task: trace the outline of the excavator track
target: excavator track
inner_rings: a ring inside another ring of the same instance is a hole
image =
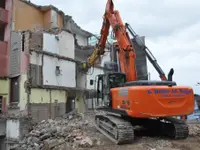
[[[188,137],[189,133],[188,125],[185,122],[185,121],[170,117],[163,119],[170,122],[171,123],[165,123],[163,130],[164,132],[165,130],[164,134],[169,136],[170,138],[175,139],[186,139]]]
[[[188,137],[189,133],[188,125],[182,120],[176,119],[177,118],[168,117],[167,118],[151,119],[145,119],[140,122],[140,125],[144,127],[146,133],[148,133],[159,136],[166,136],[172,139],[178,140],[179,139],[184,139]],[[133,121],[132,123],[134,123]]]
[[[130,122],[127,121],[121,118],[115,116],[111,116],[107,114],[106,115],[104,115],[99,114],[95,116],[95,125],[98,130],[108,138],[116,144],[120,145],[121,144],[128,144],[133,142],[134,138],[134,131],[133,127]]]
[[[108,113],[109,114],[104,113],[106,114],[96,114],[95,119],[95,125],[98,130],[105,136],[115,143],[116,144],[129,144],[133,142],[134,138],[134,127],[133,122],[126,120],[125,120],[119,116],[112,115]],[[166,136],[172,139],[178,140],[179,139],[185,139],[188,137],[189,133],[188,125],[185,122],[185,121],[170,117],[166,117],[168,118],[156,119],[146,119],[139,125],[145,127],[145,126],[150,130],[157,132],[158,136]]]

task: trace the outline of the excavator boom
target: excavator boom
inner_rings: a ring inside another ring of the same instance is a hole
[[[127,81],[136,81],[137,79],[137,74],[135,64],[135,60],[136,56],[132,42],[128,34],[120,16],[119,11],[115,10],[114,9],[114,5],[112,0],[108,0],[106,7],[101,32],[101,36],[97,45],[92,54],[89,58],[86,63],[83,64],[83,67],[87,72],[88,68],[89,68],[93,66],[95,62],[100,56],[104,54],[105,50],[104,51],[110,26],[112,27],[115,37],[118,42],[119,50],[120,48],[119,55],[121,71],[126,74]]]

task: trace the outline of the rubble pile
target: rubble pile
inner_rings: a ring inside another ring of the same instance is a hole
[[[50,119],[45,121],[44,120],[36,124],[31,128],[32,130],[25,136],[23,140],[18,143],[17,149],[22,150],[58,150],[73,149],[84,148],[88,149],[95,146],[100,145],[100,146],[104,145],[105,146],[110,144],[108,139],[103,136],[100,132],[98,132],[94,126],[94,113],[90,114],[80,114],[76,112],[72,112],[65,115],[60,118],[54,120]],[[145,150],[157,150],[165,148],[172,148],[173,146],[172,142],[167,140],[160,139],[156,139],[149,137],[143,137],[138,144]],[[190,136],[200,136],[200,124],[189,124],[189,132]]]
[[[200,136],[200,124],[188,124],[189,126],[189,135],[192,136]]]
[[[21,140],[18,146],[18,149],[23,150],[21,149],[28,150],[44,150],[57,149],[61,149],[60,147],[64,145],[65,147],[67,146],[75,148],[76,147],[81,147],[86,148],[91,147],[95,144],[100,142],[97,135],[89,135],[90,132],[88,130],[93,126],[92,122],[88,121],[84,116],[77,113],[74,113],[64,117],[53,120],[51,119],[45,121],[45,120],[42,121],[35,126],[32,131],[28,133],[22,141]],[[93,134],[98,134],[97,132],[93,132]],[[90,137],[95,137],[91,139]]]

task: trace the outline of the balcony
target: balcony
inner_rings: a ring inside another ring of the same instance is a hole
[[[7,46],[7,42],[4,41],[0,41],[0,69],[1,67],[0,72],[0,77],[4,77],[8,76],[8,57]]]
[[[0,8],[0,25],[5,24],[9,23],[8,22],[8,11],[2,8]]]

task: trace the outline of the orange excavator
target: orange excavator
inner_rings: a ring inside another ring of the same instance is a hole
[[[96,128],[108,138],[117,144],[129,143],[133,141],[135,132],[138,126],[146,130],[158,133],[159,135],[168,136],[174,139],[183,139],[188,137],[188,125],[182,120],[177,119],[175,116],[179,116],[188,115],[192,113],[194,109],[194,97],[193,88],[186,86],[177,86],[175,82],[166,78],[163,72],[162,73],[157,65],[158,72],[160,72],[161,81],[139,80],[137,78],[137,74],[135,62],[136,56],[135,49],[133,44],[126,29],[128,28],[124,25],[120,16],[119,11],[114,10],[114,5],[112,0],[108,0],[106,6],[101,32],[101,36],[93,52],[86,62],[83,62],[82,69],[86,72],[94,65],[97,59],[105,53],[105,47],[110,26],[112,27],[115,37],[117,41],[115,46],[118,50],[118,56],[121,72],[115,72],[109,71],[105,73],[97,75],[95,84],[96,86],[98,107],[97,110],[99,110],[95,117]],[[91,85],[94,84],[93,80],[90,81]]]

